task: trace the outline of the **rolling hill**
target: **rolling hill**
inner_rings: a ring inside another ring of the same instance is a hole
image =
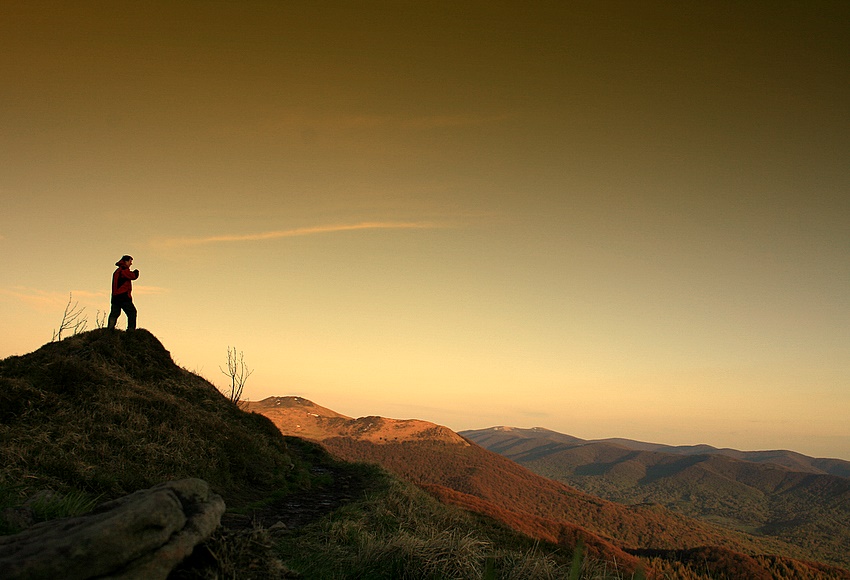
[[[706,444],[675,446],[644,442],[621,438],[611,438],[592,440],[586,440],[538,427],[528,429],[500,426],[486,429],[461,431],[460,434],[473,440],[489,449],[516,460],[529,458],[519,453],[533,453],[535,449],[545,454],[552,444],[583,445],[601,443],[638,451],[660,452],[676,455],[719,455],[756,463],[767,463],[781,466],[797,472],[834,475],[842,477],[850,477],[850,461],[831,458],[815,458],[787,450],[747,451],[725,448],[717,448]]]
[[[588,441],[541,429],[495,428],[463,432],[464,436],[527,467],[535,472],[613,501],[625,504],[657,503],[679,513],[763,537],[772,537],[805,549],[810,556],[844,566],[850,565],[850,479],[831,473],[845,473],[847,461],[817,459],[786,451],[746,452],[702,446],[673,447],[616,439]]]
[[[747,565],[764,572],[764,564],[752,564],[757,557],[790,557],[812,559],[811,554],[793,545],[770,538],[759,537],[696,520],[673,512],[655,503],[629,506],[599,498],[535,473],[442,427],[423,421],[400,421],[377,417],[351,419],[334,412],[325,417],[318,406],[302,398],[277,397],[249,405],[249,409],[267,415],[284,434],[307,430],[336,456],[352,461],[373,462],[418,485],[444,501],[493,518],[531,536],[550,542],[572,545],[580,539],[603,558],[614,558],[628,566],[636,566],[633,556],[643,554],[682,560],[684,554],[711,546],[719,561],[730,563],[738,557],[747,559]],[[411,437],[392,436],[405,431],[415,435]]]
[[[304,398],[303,397],[270,397],[258,402],[245,402],[243,406],[245,410],[261,414],[269,418],[284,434],[319,441],[326,439],[330,436],[343,437],[380,444],[416,440],[440,441],[460,445],[470,445],[467,441],[449,429],[426,421],[418,420],[396,420],[373,416],[354,419],[318,405]]]
[[[29,510],[35,521],[82,513],[96,504],[166,480],[203,477],[228,503],[219,531],[173,575],[173,580],[216,577],[261,578],[524,578],[578,577],[623,580],[641,566],[650,577],[701,580],[712,578],[850,578],[850,571],[791,557],[802,552],[793,546],[724,530],[674,513],[657,505],[626,506],[606,501],[541,476],[436,424],[415,420],[399,421],[377,417],[353,419],[296,397],[277,398],[251,405],[275,420],[239,409],[204,379],[176,365],[163,345],[149,331],[122,332],[99,329],[46,345],[32,353],[0,360],[0,535],[13,533],[17,523],[6,516]],[[352,460],[384,465],[402,476]],[[323,437],[321,447],[303,437],[307,435]],[[282,433],[285,429],[300,430],[300,438]]]
[[[33,525],[64,517],[82,516],[96,505],[169,480],[197,477],[206,480],[228,505],[218,530],[168,577],[172,580],[219,578],[258,580],[299,577],[312,579],[481,577],[486,567],[496,579],[562,577],[569,573],[572,551],[535,542],[498,523],[445,504],[412,485],[374,466],[336,461],[322,447],[304,439],[284,436],[265,416],[241,411],[206,380],[178,366],[156,336],[145,330],[122,332],[99,329],[47,344],[32,353],[0,359],[0,536],[11,536]],[[0,564],[0,578],[9,576]]]

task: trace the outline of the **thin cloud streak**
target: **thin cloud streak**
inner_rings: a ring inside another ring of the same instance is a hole
[[[108,305],[109,297],[109,291],[95,292],[80,290],[74,290],[68,293],[43,290],[19,286],[8,288],[0,288],[0,297],[7,297],[24,304],[37,311],[46,312],[59,310],[68,303],[70,298],[72,303],[78,303],[83,307],[94,307],[99,303]]]
[[[376,115],[361,114],[357,115],[322,116],[318,117],[299,112],[291,111],[278,116],[277,123],[273,120],[264,122],[264,126],[293,127],[309,128],[335,131],[357,129],[374,129],[387,128],[423,130],[458,127],[487,125],[501,123],[510,117],[506,114],[487,115],[473,114],[446,114],[422,116]]]
[[[216,243],[245,242],[272,240],[284,238],[350,231],[382,229],[434,229],[443,228],[447,226],[431,222],[362,222],[355,224],[349,224],[318,226],[264,232],[249,234],[213,236],[201,238],[174,238],[165,240],[162,245],[171,246],[183,246],[200,245]]]
[[[61,312],[62,308],[68,304],[70,299],[72,305],[76,304],[82,308],[95,308],[102,307],[105,312],[109,307],[110,293],[108,289],[103,291],[74,290],[67,292],[46,291],[38,289],[20,286],[0,288],[0,300],[9,300],[21,303],[38,312]],[[167,288],[145,285],[133,285],[133,295],[162,295],[168,292]]]

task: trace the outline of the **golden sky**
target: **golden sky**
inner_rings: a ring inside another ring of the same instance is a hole
[[[227,347],[236,345],[254,371],[245,396],[300,395],[344,414],[426,419],[459,430],[497,425],[540,426],[586,438],[619,436],[672,444],[705,443],[742,449],[786,448],[817,456],[850,457],[850,40],[850,4],[842,1],[588,1],[564,2],[395,1],[265,2],[249,1],[49,2],[8,0],[0,3],[0,357],[30,352],[50,340],[70,292],[93,320],[107,305],[113,262],[129,252],[142,273],[134,291],[140,325],[156,334],[180,364],[221,385]]]

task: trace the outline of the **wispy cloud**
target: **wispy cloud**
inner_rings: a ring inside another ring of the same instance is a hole
[[[0,297],[21,303],[39,312],[60,312],[71,300],[71,306],[75,304],[83,308],[101,308],[105,310],[109,309],[109,292],[107,283],[107,290],[98,292],[83,290],[73,290],[69,292],[46,291],[22,286],[17,286],[5,288],[0,288]],[[161,295],[169,291],[159,286],[134,285],[133,295]]]
[[[425,115],[381,114],[324,114],[318,115],[313,111],[302,109],[283,109],[269,112],[253,122],[233,124],[227,121],[222,121],[222,125],[212,127],[208,130],[229,134],[272,135],[276,136],[292,134],[309,135],[313,137],[333,135],[337,139],[348,133],[360,133],[364,131],[400,131],[408,133],[437,130],[499,125],[511,119],[511,115],[504,113],[485,114],[474,112],[462,112]]]
[[[506,114],[493,114],[465,113],[410,116],[391,114],[354,114],[317,116],[303,111],[288,110],[279,112],[264,120],[264,126],[291,127],[311,127],[324,130],[341,130],[371,128],[387,128],[424,129],[486,125],[500,123],[509,118]]]
[[[398,123],[403,127],[418,129],[447,128],[452,127],[473,126],[488,125],[500,123],[510,118],[504,114],[498,114],[496,115],[438,115],[415,117],[402,120]]]
[[[82,306],[108,305],[109,295],[108,291],[100,292],[94,292],[82,290],[74,290],[69,293],[43,290],[19,286],[8,288],[0,288],[0,295],[24,304],[38,311],[44,312],[61,310],[67,304],[69,300]]]
[[[250,242],[272,240],[285,238],[361,230],[392,229],[432,229],[448,227],[446,225],[432,222],[376,221],[374,222],[362,222],[354,224],[343,224],[316,226],[283,230],[279,230],[244,234],[226,235],[192,238],[171,238],[160,241],[163,246],[185,246],[237,242]]]

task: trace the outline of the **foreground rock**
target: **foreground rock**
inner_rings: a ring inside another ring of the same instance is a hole
[[[209,537],[219,524],[225,505],[221,497],[211,492],[207,483],[198,479],[185,479],[161,484],[104,504],[83,516],[40,523],[16,535],[0,537],[0,576],[7,580],[28,579],[54,579],[79,580],[105,576],[127,580],[146,580],[165,579],[173,568],[194,550],[195,546]]]

